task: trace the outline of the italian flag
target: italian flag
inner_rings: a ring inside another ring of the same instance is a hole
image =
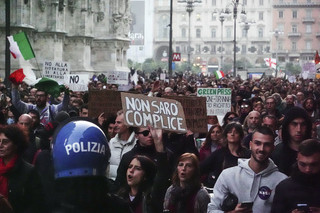
[[[39,78],[37,79],[34,73],[30,68],[30,70],[21,68],[15,71],[11,74],[10,73],[9,79],[12,83],[16,84],[20,84],[23,82],[38,89],[42,91],[44,91],[51,95],[55,97],[58,97],[62,91],[66,91],[66,89],[64,85],[60,85],[54,80],[50,78],[42,77],[44,78]]]
[[[220,79],[226,76],[225,75],[223,72],[223,71],[215,71],[215,75],[217,79]]]
[[[23,32],[10,36],[7,37],[10,44],[10,51],[13,57],[16,58],[20,58],[21,56],[26,60],[28,60],[35,57],[35,55],[28,39],[26,34]]]
[[[29,85],[34,85],[38,82],[37,81],[36,77],[33,71],[28,69],[21,69],[23,68],[19,69],[10,74],[9,79],[12,83],[17,84],[22,84],[22,82],[24,82]]]

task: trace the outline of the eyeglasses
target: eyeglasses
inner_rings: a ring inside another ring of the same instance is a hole
[[[228,117],[228,120],[231,121],[236,118],[234,117]]]
[[[241,108],[248,108],[250,106],[248,105],[241,105]]]
[[[143,134],[143,136],[148,136],[150,132],[149,130],[145,130],[141,132],[137,132],[137,134]]]

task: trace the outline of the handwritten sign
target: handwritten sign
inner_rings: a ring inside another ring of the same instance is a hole
[[[179,96],[178,96],[165,96],[164,98],[172,99],[176,100],[180,102],[183,108],[185,115],[187,128],[194,132],[202,133],[206,133],[207,131],[207,119],[206,102],[206,98],[204,97]]]
[[[107,83],[110,84],[114,84],[127,85],[129,82],[129,74],[128,72],[114,71],[108,71],[106,77],[107,75]]]
[[[116,114],[117,112],[118,111],[122,109],[121,97],[119,91],[107,90],[89,90],[89,98],[88,105],[89,117],[93,118],[99,116],[103,111],[105,114],[105,118],[109,117],[108,116]]]
[[[59,84],[63,84],[66,81],[67,77],[70,73],[70,64],[67,62],[48,61],[45,61],[43,64],[43,77],[47,77],[53,79],[59,83]]]
[[[127,93],[121,93],[122,109],[123,107],[124,113],[125,123],[130,126],[142,127],[146,127],[150,125],[154,127],[168,130],[176,132],[185,133],[187,130],[183,109],[181,105],[178,101],[167,99],[162,98],[150,97],[144,95],[140,95]]]
[[[75,91],[86,91],[88,90],[89,76],[88,74],[71,74],[67,76],[67,82],[66,80],[65,84],[68,85],[70,90]]]
[[[210,116],[215,116],[213,115],[220,116],[224,116],[227,112],[231,111],[231,89],[229,88],[198,88],[197,91],[197,96],[200,97],[206,97],[207,109],[207,115]]]

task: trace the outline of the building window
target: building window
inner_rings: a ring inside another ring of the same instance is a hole
[[[293,24],[295,25],[292,25],[292,33],[297,33],[298,29],[297,31],[297,25]]]
[[[186,53],[187,51],[186,52],[187,48],[185,45],[182,45],[181,47],[181,51],[182,53]]]
[[[198,12],[196,15],[196,21],[201,21],[201,16]]]
[[[293,10],[292,13],[292,18],[296,19],[298,16],[298,14],[297,10]]]
[[[298,0],[293,0],[293,4],[294,2],[296,5],[297,1]]]
[[[167,26],[169,22],[169,17],[165,15],[163,15],[160,20],[159,27],[159,38],[167,38],[169,35],[169,31]]]
[[[241,52],[242,54],[246,54],[246,45],[242,45]]]
[[[232,30],[232,28],[228,27],[226,30],[226,36],[227,38],[231,38]]]
[[[212,0],[212,6],[216,6],[216,0]]]
[[[259,12],[259,20],[263,20],[263,17],[264,13],[263,12]]]
[[[307,24],[306,27],[306,33],[312,33],[312,26],[309,24]]]
[[[311,50],[312,49],[311,46],[311,41],[306,41],[306,48],[307,50]]]
[[[259,38],[263,38],[264,31],[263,33],[263,28],[259,28],[258,32],[258,36]]]
[[[310,9],[306,9],[306,18],[312,18],[312,10]]]
[[[211,38],[216,38],[216,29],[212,29],[211,32]]]
[[[312,3],[312,0],[307,0],[307,3]]]
[[[197,43],[196,48],[196,52],[199,53],[201,52],[201,45],[198,45]]]
[[[297,50],[297,44],[294,40],[292,43],[292,49],[293,51]]]
[[[186,21],[186,14],[182,14],[181,17],[181,21],[184,21],[182,22]]]
[[[180,53],[180,46],[176,46],[176,52]]]
[[[212,21],[215,21],[216,19],[216,13],[213,12],[211,18]]]
[[[261,45],[258,45],[258,54],[263,54],[263,45],[259,44]]]
[[[247,31],[249,31],[243,28],[242,31],[242,37],[247,37]]]
[[[283,50],[283,42],[282,41],[278,41],[278,45],[276,46],[278,46],[278,50]]]
[[[283,4],[283,0],[279,0],[279,3],[282,4]]]
[[[186,38],[186,28],[182,28],[181,31],[181,36],[182,38]]]
[[[246,6],[247,6],[247,0],[243,0],[243,5]]]
[[[259,0],[259,5],[262,6],[264,5],[264,0]]]
[[[201,29],[196,29],[196,38],[200,38],[201,36]]]
[[[285,24],[282,23],[278,24],[278,32],[284,32],[284,25]]]
[[[284,16],[284,15],[283,11],[279,11],[279,17],[281,20]]]
[[[216,51],[216,45],[211,45],[211,53],[214,53],[215,55]]]

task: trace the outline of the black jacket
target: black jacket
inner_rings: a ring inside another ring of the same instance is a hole
[[[297,208],[297,204],[308,204],[309,207],[316,207],[320,208],[320,173],[315,175],[309,176],[304,174],[300,172],[296,166],[293,169],[292,177],[286,179],[279,183],[275,191],[275,196],[273,202],[272,209],[272,213],[282,213],[293,212],[291,211]]]
[[[125,153],[121,159],[117,172],[117,176],[115,182],[116,185],[118,189],[123,186],[126,182],[126,175],[127,169],[130,163],[134,156],[139,155],[144,155],[148,157],[157,163],[157,159],[159,158],[160,153],[157,152],[154,146],[152,146],[144,147],[139,144],[139,141],[137,141],[136,144],[133,149],[126,153]],[[166,149],[167,159],[169,163],[168,165],[170,165],[169,174],[172,174],[173,170],[174,163],[173,162],[172,153],[170,150]]]
[[[239,158],[233,155],[232,155],[227,147],[222,148],[215,151],[206,159],[202,162],[200,164],[200,169],[201,175],[206,175],[210,174],[208,178],[211,178],[205,181],[204,179],[204,185],[208,186],[209,187],[213,187],[216,181],[223,170],[224,169],[238,165],[238,159],[241,158],[246,158],[246,159],[250,158],[251,154],[250,150],[244,148],[243,147]]]
[[[276,146],[274,151],[272,153],[271,158],[278,167],[280,172],[281,172],[289,176],[291,175],[292,167],[296,161],[297,155],[297,151],[293,150],[287,145],[283,143],[281,143]]]
[[[13,208],[15,213],[44,213],[44,206],[43,191],[40,179],[38,174],[35,168],[30,164],[19,158],[16,163],[12,170],[9,171],[6,175],[8,179],[8,188],[9,192],[8,199]]]

